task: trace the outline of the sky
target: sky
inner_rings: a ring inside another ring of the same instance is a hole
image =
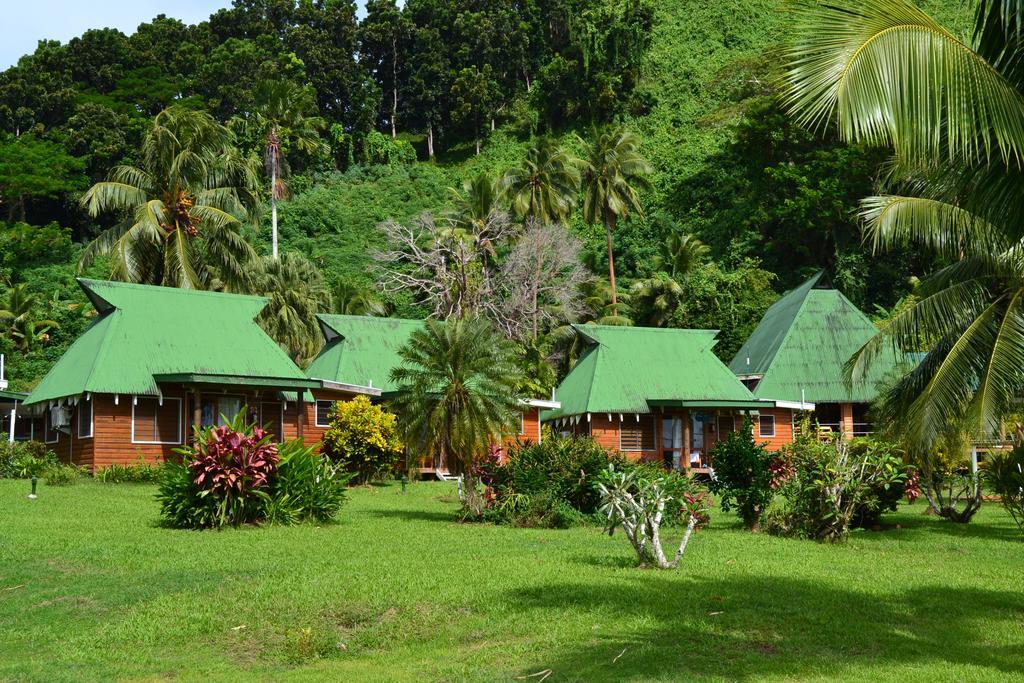
[[[91,28],[114,27],[127,34],[132,34],[139,24],[148,21],[162,13],[192,24],[206,19],[219,8],[231,6],[230,0],[0,0],[0,6],[3,18],[0,22],[0,71],[17,62],[20,56],[34,51],[40,39],[56,39],[63,43]]]

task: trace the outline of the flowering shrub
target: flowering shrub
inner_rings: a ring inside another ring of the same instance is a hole
[[[355,475],[355,480],[362,483],[386,475],[393,467],[403,452],[403,445],[398,434],[396,416],[371,402],[366,396],[358,396],[350,401],[337,401],[330,414],[330,427],[323,436],[323,453],[334,462]]]
[[[777,487],[779,499],[765,520],[768,532],[832,541],[845,540],[852,526],[870,526],[876,524],[882,512],[893,509],[903,493],[903,483],[906,478],[906,468],[892,444],[867,440],[848,442],[838,436],[824,440],[813,430],[804,430],[796,442],[785,447],[778,457],[785,464],[777,467],[779,471],[789,472]]]
[[[550,437],[539,443],[516,444],[510,448],[504,461],[500,462],[504,453],[500,446],[492,446],[485,458],[477,463],[475,474],[485,487],[485,518],[497,522],[531,527],[564,528],[581,522],[585,516],[595,514],[601,501],[595,486],[610,459],[620,466],[623,462],[619,456],[613,456],[590,438]]]
[[[309,519],[324,521],[332,516],[341,505],[348,476],[338,476],[328,462],[297,440],[277,446],[260,427],[246,423],[243,410],[230,424],[196,430],[194,446],[176,451],[183,456],[182,462],[170,462],[165,465],[157,496],[161,504],[161,514],[168,525],[180,528],[215,528],[267,521],[289,523]]]

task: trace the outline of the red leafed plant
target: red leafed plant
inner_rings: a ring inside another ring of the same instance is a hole
[[[205,441],[196,445],[189,467],[194,475],[194,483],[202,489],[214,491],[224,495],[246,496],[249,491],[267,487],[280,459],[277,449],[266,432],[258,426],[253,428],[249,434],[235,430],[233,426],[223,425],[212,428],[207,432]]]
[[[246,423],[244,410],[226,425],[208,427],[195,431],[195,444],[177,451],[184,458],[180,464],[168,463],[165,480],[158,495],[162,502],[162,513],[171,525],[180,528],[219,528],[263,521],[272,496],[281,458],[271,436],[259,427]]]

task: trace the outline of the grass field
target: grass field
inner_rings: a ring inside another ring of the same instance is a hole
[[[816,679],[933,681],[1010,680],[1024,677],[1024,546],[1003,511],[991,504],[966,528],[923,516],[920,504],[890,517],[903,528],[882,532],[856,532],[848,544],[838,547],[753,535],[733,528],[734,518],[718,513],[711,528],[697,534],[678,572],[635,570],[627,542],[589,527],[557,532],[454,524],[451,484],[417,483],[404,497],[397,486],[357,489],[335,526],[196,532],[159,529],[152,486],[85,483],[66,488],[42,488],[39,500],[26,500],[27,482],[0,480],[0,680],[294,680],[501,681],[551,669],[550,681],[737,679],[741,680]]]

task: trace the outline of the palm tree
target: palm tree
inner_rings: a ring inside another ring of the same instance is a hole
[[[706,261],[711,249],[699,239],[690,234],[679,231],[672,231],[662,244],[661,254],[655,257],[654,264],[656,268],[663,269],[673,279],[687,276],[695,270]]]
[[[388,308],[383,301],[367,288],[348,280],[343,279],[336,282],[332,292],[332,311],[337,314],[346,315],[369,316],[387,316]]]
[[[643,279],[634,283],[631,289],[631,293],[635,301],[644,303],[648,313],[644,322],[655,327],[664,325],[679,306],[684,292],[683,288],[676,279],[663,272],[658,272],[653,277]]]
[[[40,296],[29,291],[27,284],[22,283],[9,287],[4,299],[0,300],[0,327],[2,334],[12,340],[17,348],[23,353],[27,353],[41,343],[45,343],[49,338],[49,330],[59,327],[57,321],[37,319],[32,316],[36,305],[40,300]]]
[[[478,515],[482,507],[474,480],[474,465],[494,439],[514,428],[518,421],[518,405],[516,394],[517,371],[510,342],[496,334],[484,319],[453,319],[444,323],[429,319],[423,328],[412,333],[406,345],[399,352],[403,363],[391,371],[391,379],[396,385],[395,409],[402,417],[401,422],[407,444],[416,444],[425,452],[438,455],[440,467],[462,473],[465,479],[466,507],[471,514]]]
[[[290,148],[309,154],[319,151],[324,145],[318,133],[324,126],[326,121],[317,115],[318,109],[314,94],[311,89],[286,80],[268,80],[260,82],[255,92],[255,108],[246,118],[233,120],[232,124],[252,136],[262,139],[265,170],[270,175],[270,191],[272,234],[272,258],[278,258],[278,231],[277,202],[289,196],[285,178],[289,172],[286,151]]]
[[[580,171],[580,162],[550,138],[542,138],[537,144],[529,149],[523,163],[518,167],[507,170],[501,179],[501,192],[515,215],[526,220],[531,220],[543,225],[555,222],[564,222],[570,217],[575,206],[581,180]],[[537,253],[536,258],[536,275],[532,292],[533,316],[532,326],[534,339],[538,336],[539,318],[538,298],[540,273],[542,265],[542,253]]]
[[[78,268],[85,269],[98,255],[110,255],[111,279],[199,289],[222,287],[233,290],[248,288],[249,264],[255,253],[240,233],[240,216],[255,217],[257,206],[257,169],[250,159],[243,158],[231,144],[231,134],[207,113],[174,106],[157,115],[143,138],[140,166],[120,165],[111,170],[106,181],[93,184],[80,201],[93,218],[107,212],[118,212],[123,218],[118,224],[100,234],[83,252]]]
[[[640,139],[622,125],[598,130],[590,146],[583,172],[583,217],[591,226],[602,222],[605,226],[609,266],[609,279],[612,296],[613,312],[618,307],[613,254],[613,233],[618,221],[629,216],[630,212],[643,215],[638,191],[650,188],[648,177],[652,171],[651,165],[639,152]]]
[[[510,228],[510,221],[507,213],[501,209],[498,203],[500,189],[498,184],[492,176],[486,172],[481,172],[463,183],[462,191],[449,187],[448,192],[455,207],[446,218],[450,228],[440,234],[447,238],[454,238],[471,245],[480,257],[486,272],[488,257],[494,258],[497,254],[496,243],[505,238]]]
[[[290,354],[297,363],[310,359],[318,353],[323,342],[316,318],[317,313],[331,309],[331,294],[316,266],[300,254],[289,252],[279,259],[271,257],[262,259],[260,271],[256,276],[257,292],[269,297],[270,301],[257,319],[261,327]]]
[[[1024,384],[1024,246],[1020,218],[1024,206],[1022,163],[1024,156],[1024,75],[1020,37],[1024,22],[1020,3],[1007,0],[980,0],[973,37],[967,45],[908,0],[834,0],[827,4],[805,5],[798,14],[788,76],[791,87],[789,103],[799,120],[811,126],[834,125],[845,140],[892,146],[894,154],[884,194],[862,200],[866,237],[878,250],[914,242],[935,252],[949,264],[921,282],[918,300],[886,322],[879,335],[860,350],[848,364],[851,380],[860,380],[874,359],[893,348],[914,349],[924,339],[929,350],[923,361],[885,394],[885,402],[915,448],[933,445],[964,415],[975,433],[991,433],[1014,406]]]
[[[566,221],[575,207],[581,181],[580,162],[551,138],[541,138],[537,144],[529,149],[521,165],[506,171],[501,180],[501,192],[514,214],[519,218],[535,220],[542,224]]]

